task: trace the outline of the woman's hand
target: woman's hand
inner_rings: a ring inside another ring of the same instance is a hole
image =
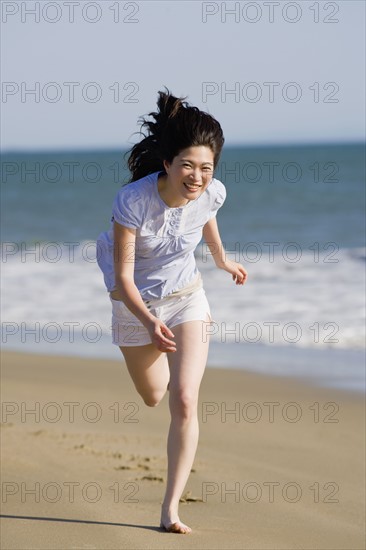
[[[146,327],[150,335],[152,342],[160,351],[165,352],[176,352],[176,343],[168,338],[174,338],[174,335],[170,329],[159,319],[155,317],[150,322]]]
[[[244,267],[239,263],[230,260],[226,260],[222,266],[221,265],[221,269],[225,270],[231,274],[233,279],[237,285],[243,285],[246,281],[248,274]]]

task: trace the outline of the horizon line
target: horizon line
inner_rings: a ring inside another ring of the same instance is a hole
[[[366,146],[366,140],[343,140],[323,141],[300,141],[296,142],[292,141],[276,142],[228,142],[224,144],[223,151],[227,148],[243,148],[247,149],[254,148],[260,148],[301,147],[353,145],[361,146],[362,145]],[[0,148],[0,154],[9,154],[36,153],[40,154],[55,153],[77,153],[110,152],[125,152],[129,151],[130,147],[106,146],[107,147],[99,146],[77,146],[73,147],[35,148]]]

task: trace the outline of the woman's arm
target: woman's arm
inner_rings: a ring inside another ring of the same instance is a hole
[[[166,325],[156,317],[150,313],[142,299],[139,291],[134,282],[135,251],[136,241],[136,230],[121,225],[114,221],[114,263],[115,281],[117,289],[123,301],[132,314],[136,316],[149,332],[153,343],[157,346],[160,351],[175,351],[176,349],[174,341],[167,339],[165,335],[173,339],[174,335]]]
[[[234,281],[238,284],[245,284],[247,277],[247,272],[241,264],[227,259],[225,250],[222,242],[220,236],[216,217],[212,217],[203,227],[203,236],[208,246],[217,267],[231,273]]]

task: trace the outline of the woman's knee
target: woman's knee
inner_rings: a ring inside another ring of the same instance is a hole
[[[158,405],[160,403],[164,396],[166,392],[166,388],[163,390],[155,390],[147,392],[145,391],[141,391],[137,390],[138,392],[141,396],[145,404],[150,407],[154,407]]]
[[[180,388],[176,390],[170,389],[170,408],[172,416],[187,420],[196,415],[197,413],[198,396],[196,393],[184,388]]]

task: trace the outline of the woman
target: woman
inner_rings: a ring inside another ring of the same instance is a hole
[[[197,412],[199,389],[208,354],[208,324],[212,322],[209,306],[195,260],[194,252],[203,235],[217,267],[229,272],[237,285],[243,285],[248,274],[241,264],[226,259],[215,216],[227,196],[224,185],[212,176],[218,162],[224,140],[220,124],[211,116],[188,104],[184,99],[175,97],[167,90],[159,93],[157,112],[148,114],[153,120],[142,119],[142,128],[147,129],[147,135],[131,149],[128,164],[132,176],[130,182],[122,187],[115,198],[110,230],[100,235],[97,242],[97,257],[112,304],[112,321],[113,343],[119,346],[136,388],[147,406],[157,406],[169,388],[169,404],[171,419],[167,445],[168,461],[167,485],[161,513],[161,527],[170,532],[189,534],[192,529],[180,521],[178,514],[179,501],[190,473],[197,447],[199,430]]]

